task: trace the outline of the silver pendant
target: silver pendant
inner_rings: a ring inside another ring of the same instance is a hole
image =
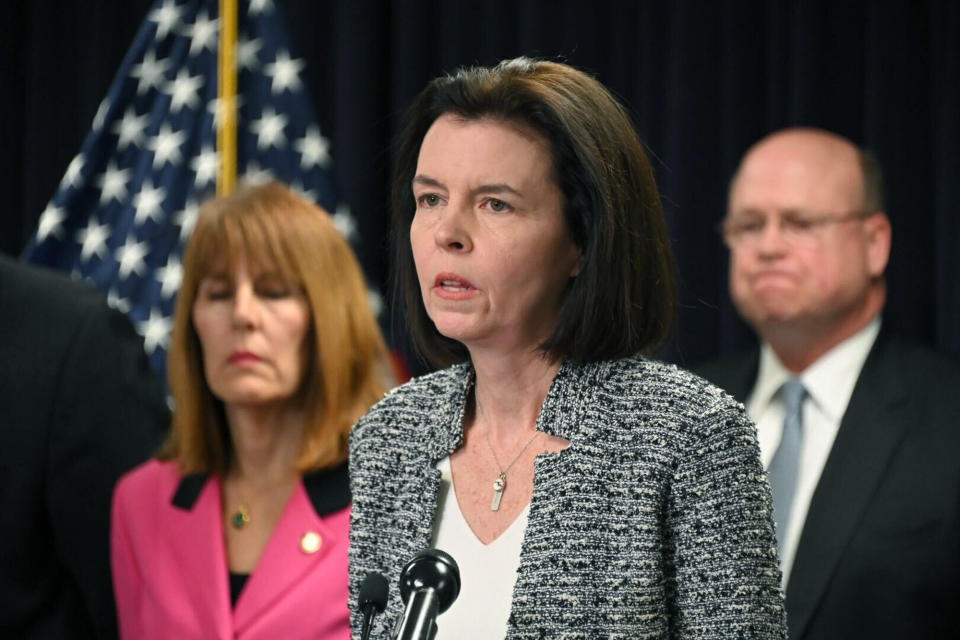
[[[503,492],[505,488],[506,480],[506,474],[501,472],[497,479],[493,483],[493,488],[494,492],[491,506],[491,510],[495,512],[499,510],[499,508]]]

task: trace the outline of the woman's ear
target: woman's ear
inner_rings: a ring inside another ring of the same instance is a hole
[[[582,250],[577,249],[577,259],[572,269],[570,274],[570,278],[575,278],[579,275],[582,270],[584,262],[584,256]]]

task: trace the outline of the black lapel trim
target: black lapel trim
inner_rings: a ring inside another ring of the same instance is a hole
[[[304,475],[303,481],[314,510],[321,516],[341,510],[350,504],[351,498],[347,463],[343,462],[336,467],[309,473]],[[192,510],[209,477],[207,473],[197,473],[183,477],[171,501],[174,506],[184,510]]]
[[[184,510],[191,510],[196,502],[209,476],[205,473],[193,473],[182,478],[174,495],[171,501],[174,506]]]
[[[346,461],[335,467],[312,472],[304,475],[303,482],[307,493],[315,511],[320,516],[324,516],[347,507],[351,502],[349,474]]]

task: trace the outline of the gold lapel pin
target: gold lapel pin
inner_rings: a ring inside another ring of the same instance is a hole
[[[312,554],[317,552],[322,546],[322,538],[317,532],[311,531],[307,531],[301,538],[300,543],[300,547],[303,552],[307,554]]]

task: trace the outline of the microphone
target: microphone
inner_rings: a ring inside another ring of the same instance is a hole
[[[419,553],[404,567],[400,577],[400,595],[407,606],[402,619],[394,636],[394,640],[433,640],[437,634],[436,617],[450,607],[459,595],[460,587],[460,577],[458,565],[450,555],[438,549],[429,549]]]
[[[388,594],[388,584],[386,579],[381,573],[369,572],[361,585],[359,593],[359,605],[363,618],[361,640],[368,640],[371,629],[371,624],[374,614],[384,612]]]

